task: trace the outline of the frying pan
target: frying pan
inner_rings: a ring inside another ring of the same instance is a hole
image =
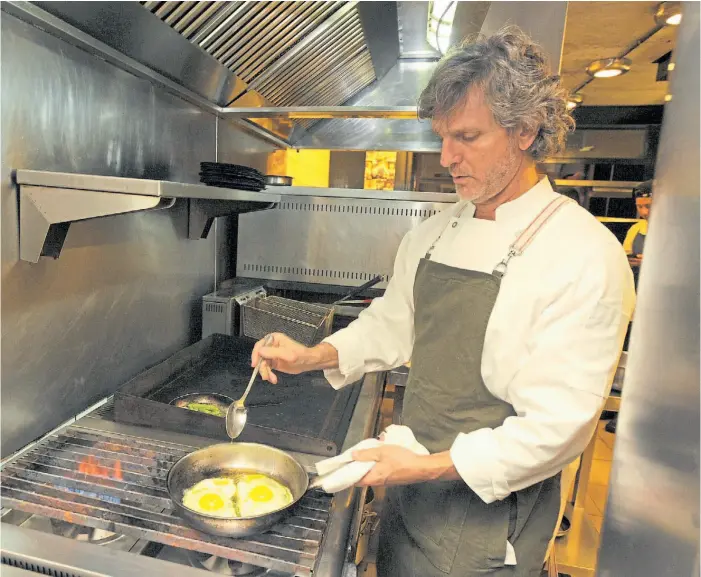
[[[324,478],[319,476],[311,482],[304,468],[290,455],[278,449],[266,445],[240,442],[218,444],[194,451],[183,457],[173,465],[169,471],[166,482],[169,495],[177,512],[196,529],[211,535],[239,538],[264,532],[280,521],[303,496],[310,489],[320,487]],[[276,479],[290,489],[293,500],[290,505],[274,512],[252,517],[222,518],[201,513],[185,507],[182,502],[184,492],[202,480],[216,477],[231,476],[234,471],[262,473]]]

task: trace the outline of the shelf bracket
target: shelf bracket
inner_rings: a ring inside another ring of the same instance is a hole
[[[194,240],[206,239],[213,223],[214,218],[236,214],[258,211],[267,210],[275,207],[276,203],[268,203],[240,201],[234,204],[228,201],[213,199],[190,199],[188,213],[188,233],[189,239]]]
[[[19,185],[20,219],[20,260],[37,263],[42,255],[57,259],[61,252],[71,222],[169,207],[173,205],[174,199],[133,194],[105,193],[97,191],[39,186]]]

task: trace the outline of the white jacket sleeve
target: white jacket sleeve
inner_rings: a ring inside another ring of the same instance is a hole
[[[503,499],[510,494],[556,474],[583,452],[592,436],[611,385],[635,299],[632,275],[620,246],[592,256],[580,268],[578,278],[547,306],[533,328],[528,347],[531,351],[508,387],[507,400],[514,408],[516,416],[507,418],[502,426],[493,429],[483,428],[467,434],[459,434],[450,450],[454,465],[465,482],[487,503]]]
[[[337,349],[339,357],[339,369],[325,370],[325,375],[330,384],[337,389],[356,381],[368,372],[392,369],[410,360],[414,339],[413,312],[413,282],[417,263],[412,263],[409,257],[410,232],[403,239],[396,255],[393,275],[383,296],[374,300],[368,308],[360,314],[358,318],[347,327],[328,337],[325,341]]]

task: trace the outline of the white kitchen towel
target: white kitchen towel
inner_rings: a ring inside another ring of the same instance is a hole
[[[316,463],[316,470],[318,475],[328,475],[321,486],[326,493],[335,493],[351,487],[357,483],[371,470],[375,463],[371,461],[354,461],[352,455],[353,451],[378,447],[384,444],[398,445],[408,449],[420,455],[428,455],[429,451],[415,439],[412,430],[405,426],[389,425],[379,439],[365,439],[340,455]]]

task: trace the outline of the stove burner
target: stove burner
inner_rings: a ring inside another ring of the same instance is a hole
[[[51,519],[51,527],[54,534],[79,541],[87,542],[99,545],[107,545],[125,537],[122,535],[95,528],[69,523],[58,519]]]
[[[187,554],[190,565],[196,568],[208,570],[213,573],[230,576],[251,577],[257,577],[265,574],[268,569],[260,567],[202,553],[188,550]]]

